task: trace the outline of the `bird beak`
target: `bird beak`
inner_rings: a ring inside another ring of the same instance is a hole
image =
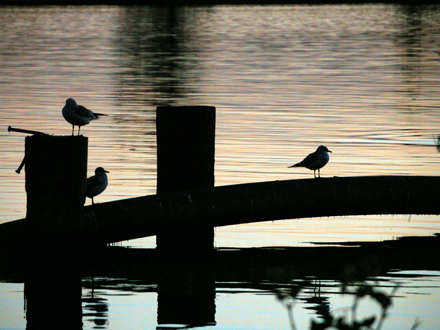
[[[328,150],[328,152],[332,153],[332,151]]]
[[[105,170],[106,173],[111,173],[109,171]]]

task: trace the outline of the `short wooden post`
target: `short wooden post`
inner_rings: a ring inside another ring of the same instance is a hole
[[[203,106],[184,106],[180,107],[157,107],[157,194],[162,193],[201,188],[209,188],[214,186],[215,124],[215,107]],[[213,226],[192,226],[182,223],[181,225],[171,228],[167,227],[161,229],[157,236],[157,248],[162,251],[167,250],[174,254],[178,251],[193,252],[199,252],[213,249],[214,231]]]
[[[87,154],[87,148],[88,138],[81,136],[44,136],[34,135],[25,139],[27,209],[28,249],[27,271],[25,281],[25,288],[27,329],[82,329],[82,323],[80,254],[81,256],[81,233],[86,184]]]
[[[25,153],[26,163],[25,167],[26,177],[27,207],[27,222],[35,231],[50,233],[50,232],[69,233],[81,229],[85,196],[87,168],[87,150],[88,138],[81,136],[47,136],[35,135],[26,137],[25,142]]]

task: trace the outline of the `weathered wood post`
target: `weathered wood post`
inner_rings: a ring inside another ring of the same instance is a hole
[[[26,218],[30,226],[37,231],[45,233],[55,232],[61,234],[70,234],[81,229],[85,196],[87,168],[87,158],[88,138],[81,136],[57,136],[35,135],[26,137],[25,142],[27,210]]]
[[[215,284],[213,275],[212,256],[214,244],[214,229],[209,221],[191,225],[187,223],[181,223],[177,221],[172,225],[164,226],[160,224],[157,236],[157,248],[160,258],[160,273],[158,289],[158,324],[175,324],[206,325],[215,323]],[[157,194],[175,192],[188,189],[209,188],[214,186],[215,115],[215,107],[197,106],[199,107],[157,107]]]
[[[157,194],[199,188],[209,188],[214,186],[215,124],[215,107],[203,106],[184,106],[180,107],[157,107]],[[172,228],[168,227],[161,229],[157,236],[157,248],[162,251],[167,250],[174,253],[178,251],[193,252],[199,252],[213,249],[214,233],[214,227],[200,225],[196,227],[183,224]]]
[[[86,185],[87,149],[88,138],[81,136],[59,136],[35,135],[26,137],[25,143],[27,208],[26,225],[28,232],[28,264],[25,285],[27,329],[82,329],[82,324],[80,255],[81,251],[81,232]]]

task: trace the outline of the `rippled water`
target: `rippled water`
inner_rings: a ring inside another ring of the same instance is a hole
[[[70,7],[1,8],[0,13],[1,110],[0,115],[1,169],[1,223],[25,217],[24,175],[14,174],[24,154],[24,135],[6,133],[7,125],[61,135],[70,134],[70,127],[59,114],[66,98],[71,96],[90,109],[110,115],[82,129],[89,138],[89,175],[98,165],[110,170],[110,186],[97,200],[101,202],[155,193],[156,164],[155,145],[155,110],[157,105],[213,105],[217,110],[215,185],[312,177],[309,170],[286,168],[323,144],[333,150],[331,162],[323,169],[323,176],[380,175],[438,175],[440,155],[434,147],[434,137],[440,134],[439,81],[440,7],[413,7],[389,5],[335,6],[230,6],[165,8],[159,7]],[[370,221],[371,217],[317,222],[328,223],[326,234],[352,240],[352,229],[360,228],[356,240],[377,232],[376,238],[388,238],[405,234],[428,234],[439,229],[437,217],[393,217]],[[251,225],[251,245],[284,244],[313,239],[307,231],[308,223],[313,227],[318,224],[315,220]],[[243,229],[230,227],[216,230],[219,246],[239,244],[233,237]],[[270,232],[276,242],[264,240],[264,232]],[[289,235],[288,239],[278,236],[278,230]],[[344,232],[345,224],[354,227]]]
[[[71,97],[92,110],[110,115],[83,128],[80,132],[89,137],[88,174],[92,175],[95,167],[103,166],[111,172],[109,188],[94,201],[101,202],[155,193],[156,175],[155,109],[159,105],[209,105],[217,108],[215,185],[313,177],[311,170],[286,168],[323,144],[333,151],[330,162],[322,171],[323,176],[389,175],[439,175],[440,157],[433,139],[440,134],[440,38],[440,6],[361,5],[313,6],[115,7],[108,6],[0,8],[0,223],[25,217],[26,203],[23,174],[14,173],[24,154],[24,134],[7,132],[8,125],[59,135],[68,135],[72,130],[60,114],[66,98]],[[216,246],[246,246],[295,245],[313,241],[374,240],[406,235],[429,235],[440,231],[439,216],[381,216],[291,220],[221,228],[216,229]],[[123,244],[155,246],[155,237]]]

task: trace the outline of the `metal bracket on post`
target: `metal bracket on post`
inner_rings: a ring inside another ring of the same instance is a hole
[[[26,134],[39,135],[47,135],[47,134],[42,132],[30,130],[16,128],[9,126],[8,127],[8,132],[17,132]],[[19,175],[21,171],[25,164],[25,156],[19,166],[15,172]]]

